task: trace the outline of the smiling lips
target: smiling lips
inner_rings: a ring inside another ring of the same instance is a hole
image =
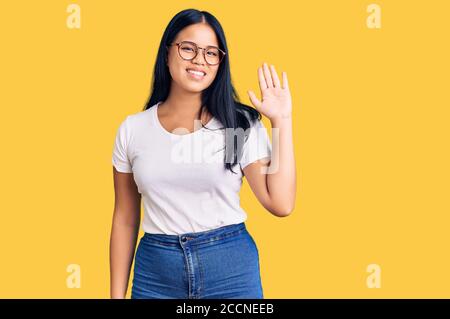
[[[192,77],[196,79],[200,79],[205,78],[203,77],[207,74],[206,73],[202,71],[198,71],[193,69],[186,69],[186,70],[189,74]]]

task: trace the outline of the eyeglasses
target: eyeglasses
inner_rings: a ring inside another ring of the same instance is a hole
[[[174,43],[168,45],[167,48],[170,46],[177,45],[178,49],[178,53],[183,60],[187,60],[189,61],[194,59],[197,56],[199,48],[203,50],[203,55],[206,62],[210,65],[216,65],[220,63],[223,59],[226,53],[222,50],[217,47],[213,46],[208,46],[204,48],[199,47],[196,43],[189,41],[184,41],[180,42]]]

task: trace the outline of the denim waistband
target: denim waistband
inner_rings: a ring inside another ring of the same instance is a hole
[[[177,244],[181,242],[200,243],[218,240],[241,232],[246,229],[245,221],[241,223],[228,225],[206,231],[187,233],[176,235],[162,234],[144,233],[143,239],[155,240],[159,242],[170,244]]]

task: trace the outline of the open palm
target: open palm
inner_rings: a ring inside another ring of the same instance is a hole
[[[258,68],[258,75],[261,92],[262,102],[257,98],[253,91],[249,90],[248,92],[251,102],[260,113],[272,120],[278,118],[289,118],[292,113],[292,101],[289,89],[287,76],[286,72],[282,72],[283,83],[281,84],[274,66],[272,65],[268,67],[267,63],[264,63],[263,66]]]

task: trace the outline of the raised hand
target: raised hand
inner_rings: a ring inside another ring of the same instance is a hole
[[[272,121],[279,118],[290,118],[292,113],[292,101],[289,89],[287,76],[286,72],[282,72],[283,83],[281,84],[274,66],[270,64],[270,69],[267,64],[263,62],[263,66],[258,68],[258,76],[261,93],[262,101],[258,99],[253,91],[249,90],[247,92],[252,103],[257,110]]]

